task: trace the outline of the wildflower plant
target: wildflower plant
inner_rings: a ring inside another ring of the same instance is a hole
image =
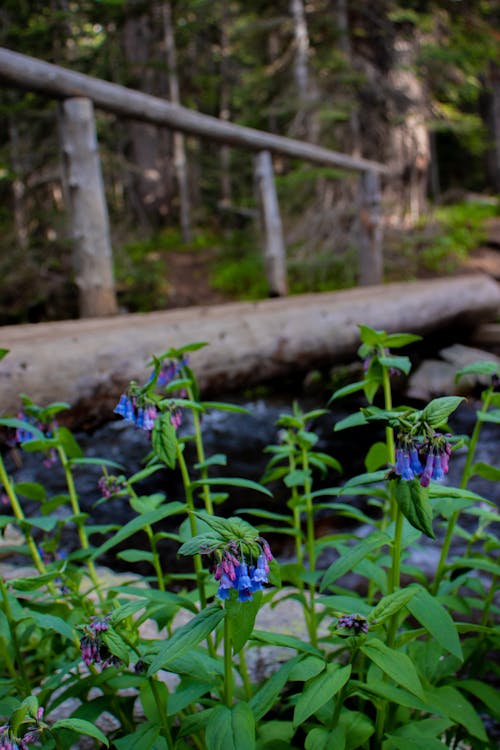
[[[482,425],[500,423],[499,371],[496,362],[477,362],[457,373],[457,378],[472,374],[488,379],[471,436],[454,435],[448,423],[463,398],[443,395],[420,409],[393,403],[392,378],[410,373],[411,359],[395,352],[419,339],[411,334],[395,334],[360,326],[363,378],[333,393],[331,401],[362,395],[365,405],[335,425],[335,431],[382,429],[385,440],[376,439],[365,457],[365,471],[356,476],[319,448],[315,425],[328,409],[304,412],[297,403],[277,421],[277,440],[265,450],[269,460],[261,482],[216,473],[228,463],[224,454],[207,455],[203,439],[204,416],[212,410],[246,411],[237,405],[203,401],[188,358],[205,344],[195,343],[152,357],[145,383],[132,383],[116,402],[115,415],[150,437],[150,450],[136,473],[108,459],[85,457],[72,433],[55,421],[68,406],[57,403],[40,408],[24,396],[18,416],[0,418],[8,448],[19,462],[24,452],[35,452],[65,479],[66,491],[53,497],[38,482],[19,482],[0,456],[0,481],[7,504],[0,518],[1,529],[17,528],[24,540],[10,548],[30,566],[27,573],[0,578],[0,748],[70,750],[81,735],[92,737],[97,746],[147,750],[260,750],[286,748],[388,750],[448,747],[493,750],[500,713],[496,652],[499,646],[497,587],[499,544],[495,529],[500,517],[492,502],[470,489],[470,480],[499,481],[500,469],[475,459]],[[81,510],[77,475],[93,464],[103,469],[95,489],[95,519]],[[299,608],[304,626],[293,633],[261,628],[261,614]],[[98,565],[104,554],[115,554],[121,564],[148,563],[150,574],[110,580]],[[143,495],[142,480],[176,470],[182,479],[182,492],[173,498],[161,491]],[[127,505],[132,518],[124,524],[99,524],[99,506],[112,501]],[[261,502],[232,514],[225,512],[225,499],[251,489]],[[190,568],[169,569],[161,551],[167,543]],[[459,455],[466,460],[458,488],[450,485],[448,470]],[[293,558],[279,563],[274,545],[281,538],[292,540]],[[270,488],[280,483],[287,493],[286,502],[277,508]],[[332,520],[332,531],[320,536],[316,530],[319,514]],[[272,654],[263,677],[255,667],[262,649]],[[418,555],[437,560],[427,572],[419,568]],[[68,531],[74,541],[69,550],[59,548]],[[335,531],[338,517],[350,526]]]

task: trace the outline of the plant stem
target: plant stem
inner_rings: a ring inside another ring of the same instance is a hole
[[[224,697],[225,703],[228,708],[232,708],[233,698],[233,683],[232,660],[232,643],[230,622],[226,611],[226,615],[224,619],[224,632],[223,636],[224,642]]]
[[[304,480],[304,490],[306,502],[306,541],[309,569],[310,573],[314,573],[316,568],[315,534],[314,521],[314,512],[311,495],[312,488],[310,479],[308,475],[309,469],[309,461],[306,448],[302,446],[302,467],[306,476]],[[309,614],[307,623],[311,643],[315,648],[317,645],[317,623],[315,607],[315,599],[316,587],[314,582],[309,582]]]
[[[3,485],[5,493],[9,499],[15,518],[20,522],[20,526],[23,533],[33,561],[38,572],[42,575],[47,575],[47,570],[42,560],[36,544],[30,532],[26,526],[24,513],[16,494],[10,481],[5,468],[2,457],[0,455],[0,481]],[[56,593],[54,588],[52,586],[52,593]]]
[[[192,409],[193,422],[196,448],[198,463],[203,465],[205,462],[205,455],[202,437],[200,420],[199,415],[196,409]],[[208,485],[204,484],[202,488],[204,502],[206,511],[209,515],[213,515],[214,510],[209,487]],[[200,470],[200,476],[202,480],[208,479],[208,472],[206,466],[202,466]],[[192,388],[188,386],[187,391],[189,400],[194,400]]]
[[[57,446],[57,450],[65,476],[72,510],[77,528],[80,543],[82,550],[89,551],[90,547],[83,520],[81,518],[81,510],[78,497],[75,486],[71,469],[71,465],[65,450],[63,446],[59,443]],[[103,600],[100,582],[98,578],[93,560],[86,559],[86,563],[90,578],[101,603]]]
[[[444,575],[448,556],[456,525],[459,519],[460,511],[455,511],[451,516],[449,520],[439,559],[433,584],[431,591],[434,595],[438,592],[441,581]],[[476,451],[479,438],[483,423],[480,419],[477,419],[469,442],[468,450],[459,488],[466,489],[471,473],[472,466]],[[493,395],[493,389],[491,388],[485,392],[483,403],[482,411],[486,412],[490,405]]]
[[[6,587],[2,577],[0,575],[0,589],[4,605],[5,614],[8,621],[9,625],[16,662],[23,685],[26,694],[31,694],[32,690],[30,682],[26,673],[24,663],[16,633],[16,625],[12,613]],[[15,668],[14,670],[14,676],[16,676]],[[7,647],[4,651],[8,651]]]
[[[169,750],[173,750],[174,745],[168,721],[168,718],[165,707],[158,692],[156,680],[153,676],[148,679],[150,685],[160,718],[163,730],[162,733],[166,740]]]
[[[239,670],[243,683],[246,699],[249,700],[252,698],[253,692],[246,661],[244,646],[239,653]]]

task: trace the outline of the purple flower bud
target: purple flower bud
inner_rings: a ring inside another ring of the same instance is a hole
[[[420,478],[420,483],[423,488],[429,486],[430,481],[433,475],[434,467],[434,455],[432,452],[428,452],[427,458],[424,470]]]

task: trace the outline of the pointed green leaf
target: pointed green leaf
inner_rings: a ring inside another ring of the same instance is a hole
[[[207,750],[255,750],[255,720],[252,712],[248,704],[244,702],[239,702],[230,709],[225,706],[217,706],[211,714],[206,728],[205,737]]]
[[[152,446],[155,453],[169,468],[175,468],[177,447],[177,436],[175,428],[170,419],[170,414],[166,413],[159,416],[155,421],[152,433]]]
[[[297,656],[286,662],[275,672],[271,676],[258,690],[250,700],[249,704],[257,721],[259,721],[273,706],[283,688],[288,681],[292,671],[297,665],[301,657]]]
[[[346,733],[344,727],[338,725],[335,729],[329,730],[322,727],[314,727],[308,734],[305,741],[305,750],[345,750],[346,746]]]
[[[338,579],[350,571],[362,560],[370,554],[376,549],[388,543],[389,539],[386,534],[378,532],[374,532],[339,557],[335,562],[331,564],[324,574],[321,583],[320,590],[323,591]]]
[[[430,538],[435,539],[435,535],[432,526],[432,507],[429,500],[427,489],[421,486],[417,479],[409,480],[405,480],[398,478],[395,482],[395,497],[401,511],[412,526],[425,534]]]
[[[401,589],[394,592],[383,597],[370,614],[368,619],[373,622],[380,623],[400,611],[403,607],[407,606],[409,601],[416,594],[416,588],[410,587],[405,589]]]
[[[449,686],[441,687],[429,687],[426,692],[429,700],[443,715],[447,716],[457,723],[465,727],[470,734],[484,742],[488,742],[482,721],[473,707],[467,699],[456,689]]]
[[[377,638],[373,638],[372,640],[366,641],[361,645],[361,651],[372,661],[386,674],[398,684],[405,688],[422,700],[425,698],[422,686],[415,667],[409,657],[402,652],[389,647]]]
[[[293,721],[294,725],[298,726],[304,721],[317,711],[328,701],[341,690],[349,678],[351,671],[351,665],[341,667],[336,663],[327,664],[326,670],[308,682],[295,705]]]
[[[172,637],[164,642],[159,651],[153,659],[148,672],[148,676],[152,675],[198,644],[213,632],[224,616],[224,610],[220,607],[215,605],[206,608],[200,612],[185,625],[177,629]]]
[[[245,602],[240,602],[236,599],[231,598],[225,602],[225,615],[229,620],[234,653],[238,653],[243,647],[252,633],[256,617],[259,610],[262,597],[262,592],[256,592],[253,596],[252,600]]]
[[[51,733],[56,732],[60,729],[65,729],[70,730],[80,735],[84,735],[92,737],[96,739],[108,748],[109,746],[109,741],[100,729],[92,723],[83,719],[71,718],[64,719],[60,719],[53,723],[50,729]]]
[[[126,524],[115,534],[94,551],[94,557],[98,557],[106,552],[110,549],[139,531],[143,529],[145,525],[152,525],[169,516],[184,512],[185,506],[182,502],[173,501],[158,509],[143,514],[133,519]]]
[[[432,427],[438,427],[446,422],[448,418],[458,407],[465,399],[463,397],[453,396],[447,396],[434,399],[425,407],[421,414],[421,419]]]
[[[424,626],[429,633],[443,648],[451,653],[459,659],[463,661],[463,656],[459,638],[456,627],[449,613],[439,601],[436,597],[432,596],[427,590],[420,586],[415,585],[416,593],[408,602],[406,606],[414,617]]]
[[[408,375],[411,369],[411,363],[410,359],[406,356],[400,356],[387,355],[379,357],[379,361],[383,366],[387,368],[396,369]]]
[[[210,478],[198,480],[191,482],[191,487],[209,486],[231,486],[249,489],[257,491],[270,497],[272,497],[272,492],[261,484],[253,481],[240,478],[225,477],[223,478]]]

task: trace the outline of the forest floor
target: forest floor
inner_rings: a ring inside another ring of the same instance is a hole
[[[500,216],[487,221],[487,238],[483,243],[471,251],[466,258],[453,265],[444,264],[443,268],[430,270],[417,262],[414,257],[408,257],[403,253],[398,252],[397,243],[389,242],[385,252],[386,277],[388,281],[403,281],[412,279],[429,278],[477,272],[483,272],[500,281]],[[175,252],[168,252],[168,287],[166,291],[166,307],[171,308],[198,305],[209,305],[218,304],[235,300],[234,295],[214,288],[211,282],[210,268],[217,256],[217,250],[205,250],[197,253]]]

